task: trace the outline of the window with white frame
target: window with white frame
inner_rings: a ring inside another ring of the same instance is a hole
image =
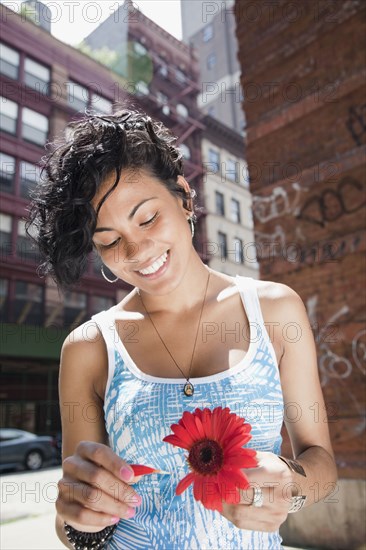
[[[210,41],[213,37],[214,32],[213,29],[213,25],[211,24],[207,24],[203,29],[203,41],[206,42]]]
[[[233,240],[234,245],[235,263],[239,263],[242,264],[244,263],[244,259],[243,242],[241,238],[235,237]]]
[[[221,216],[225,216],[225,212],[224,195],[223,193],[217,191],[215,192],[215,196],[216,214],[217,214]]]
[[[216,55],[215,53],[211,53],[207,58],[207,69],[211,70],[212,69],[216,66]]]
[[[227,242],[227,235],[224,233],[219,231],[218,234],[218,241],[221,257],[221,259],[225,259],[228,257]]]
[[[67,82],[67,87],[68,103],[71,107],[77,111],[84,111],[88,107],[89,99],[89,94],[88,89],[81,85],[73,81]]]
[[[208,155],[208,161],[209,165],[208,168],[210,172],[218,172],[220,168],[220,153],[216,150],[209,148]]]
[[[226,163],[225,164],[225,175],[227,179],[234,182],[238,182],[239,180],[239,162],[233,159],[228,159]]]
[[[47,67],[29,58],[26,57],[24,67],[24,81],[27,86],[41,92],[43,94],[48,95],[49,91],[50,77],[50,69]]]
[[[22,136],[25,140],[29,141],[38,145],[44,145],[47,140],[49,127],[49,122],[47,117],[39,113],[28,108],[23,108],[22,113]]]
[[[30,194],[40,180],[41,169],[39,166],[29,163],[25,161],[21,161],[20,166],[20,195],[25,198],[30,199]]]
[[[0,191],[7,193],[14,193],[14,187],[16,164],[16,159],[12,156],[6,154],[0,151]]]
[[[240,208],[240,204],[238,200],[231,198],[230,207],[231,220],[236,223],[240,224],[241,222]]]
[[[17,80],[19,75],[19,66],[20,56],[18,51],[0,42],[0,73],[14,80]]]
[[[18,104],[4,97],[0,96],[0,129],[11,134],[16,134],[18,114]]]
[[[96,111],[105,114],[111,114],[112,112],[112,102],[101,96],[99,94],[93,93],[91,96],[91,107]]]

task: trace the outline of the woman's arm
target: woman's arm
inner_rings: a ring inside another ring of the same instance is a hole
[[[281,383],[283,391],[285,407],[285,423],[291,442],[294,457],[303,467],[306,473],[306,477],[293,472],[294,494],[304,494],[307,498],[304,506],[309,505],[322,499],[334,490],[337,478],[337,473],[330,438],[326,411],[318,373],[317,359],[315,343],[310,324],[304,304],[297,293],[285,285],[280,285],[283,298],[279,300],[276,310],[283,341],[283,353],[280,364]]]
[[[242,492],[241,501],[234,505],[223,504],[223,515],[239,528],[263,531],[276,531],[286,518],[291,504],[291,497],[301,495],[306,496],[305,506],[323,498],[334,489],[337,478],[336,468],[330,439],[323,398],[319,380],[315,344],[308,317],[303,303],[298,294],[286,285],[275,283],[268,283],[263,291],[265,305],[262,309],[265,320],[270,321],[274,329],[272,340],[282,352],[280,363],[280,372],[284,401],[285,424],[290,438],[293,451],[293,458],[303,467],[306,477],[293,471],[275,454],[268,452],[257,452],[258,467],[246,470],[246,474],[252,486],[260,487],[263,495],[263,507],[253,507],[253,489]],[[314,417],[314,409],[324,411],[323,417]]]
[[[66,537],[63,526],[65,521],[80,531],[96,532],[113,523],[112,517],[124,518],[129,508],[126,501],[137,495],[131,487],[122,481],[121,469],[128,465],[109,448],[107,435],[104,424],[103,401],[94,388],[102,386],[101,379],[106,381],[108,362],[104,341],[95,324],[88,322],[74,330],[64,342],[61,353],[59,392],[62,429],[62,443],[63,477],[59,482],[59,494],[56,504],[57,513],[56,522],[56,531],[60,539],[68,548],[72,548]],[[118,495],[116,498],[116,487],[118,487]]]

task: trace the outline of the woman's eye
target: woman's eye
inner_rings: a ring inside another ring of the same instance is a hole
[[[140,226],[146,226],[151,224],[155,221],[159,214],[159,212],[156,212],[154,216],[152,218],[145,222],[140,224]]]
[[[117,239],[111,243],[107,245],[101,244],[99,244],[99,247],[103,249],[108,249],[113,247],[118,243],[120,239],[119,238]]]

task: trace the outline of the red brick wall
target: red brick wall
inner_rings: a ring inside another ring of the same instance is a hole
[[[237,0],[235,6],[245,112],[247,121],[246,151],[252,192],[256,242],[261,278],[285,283],[297,291],[305,303],[317,343],[319,372],[327,404],[333,443],[341,477],[358,478],[364,475],[365,460],[363,438],[365,419],[364,407],[366,359],[365,299],[366,199],[366,101],[365,72],[366,2],[359,0],[265,1]],[[322,422],[325,415],[314,406],[314,417]]]

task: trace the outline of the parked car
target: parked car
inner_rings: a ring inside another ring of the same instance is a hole
[[[16,468],[22,466],[29,470],[39,470],[45,463],[53,461],[56,457],[56,442],[54,438],[49,436],[39,436],[26,431],[15,429],[0,429],[0,469],[5,469]]]

